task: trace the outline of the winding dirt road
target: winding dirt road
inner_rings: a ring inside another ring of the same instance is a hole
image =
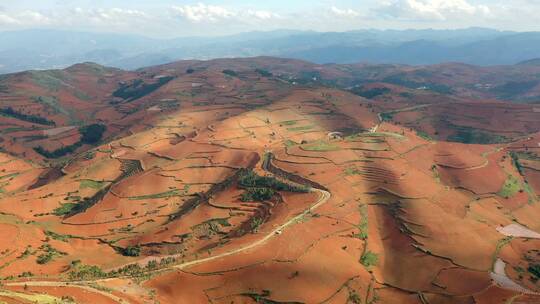
[[[94,293],[102,295],[116,302],[121,304],[125,304],[129,303],[129,302],[121,298],[110,293],[87,285],[82,285],[85,283],[71,282],[47,281],[29,281],[27,282],[23,282],[5,283],[6,286],[17,286],[40,287],[72,287],[77,288],[88,291]]]
[[[264,237],[248,245],[243,246],[239,248],[213,256],[199,259],[172,266],[164,269],[156,270],[161,272],[173,269],[185,269],[197,265],[216,260],[247,251],[262,245],[272,238],[280,234],[282,230],[293,224],[324,204],[330,199],[332,193],[320,189],[312,188],[311,191],[320,193],[320,196],[316,202],[303,212],[295,216],[266,234]],[[49,287],[75,287],[101,294],[110,298],[118,303],[128,303],[127,301],[110,293],[105,292],[88,285],[86,284],[91,283],[104,282],[112,279],[108,278],[99,280],[74,282],[48,281],[37,281],[19,282],[7,283],[6,286],[24,286]],[[146,262],[152,259],[144,258],[137,263]],[[164,257],[159,257],[160,259]]]
[[[316,189],[311,190],[321,194],[317,202],[300,214],[292,218],[283,224],[274,229],[261,239],[255,242],[228,252],[223,253],[210,257],[192,261],[177,265],[172,268],[183,269],[196,265],[218,259],[228,256],[240,253],[254,248],[264,244],[273,237],[279,234],[282,230],[298,221],[299,220],[328,201],[332,195],[327,191]]]

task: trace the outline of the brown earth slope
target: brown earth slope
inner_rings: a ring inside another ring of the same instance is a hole
[[[0,159],[0,302],[13,303],[415,303],[538,303],[540,299],[539,215],[540,171],[540,112],[530,111],[531,105],[449,95],[382,82],[370,88],[386,87],[386,97],[364,98],[354,90],[321,82],[318,75],[343,81],[353,76],[346,66],[317,66],[309,63],[272,58],[205,61],[187,61],[130,72],[83,64],[61,71],[26,72],[2,77],[8,89],[0,97],[5,104],[24,116],[9,113],[0,117],[3,126]],[[51,150],[76,143],[81,136],[79,127],[93,123],[103,124],[107,130],[96,144],[85,144],[59,158],[48,158],[33,151],[39,145]],[[37,125],[35,117],[46,117],[51,123]],[[354,66],[357,70],[368,74],[370,67]]]

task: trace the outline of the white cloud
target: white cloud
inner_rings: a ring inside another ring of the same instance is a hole
[[[265,20],[275,18],[280,18],[280,16],[279,15],[268,11],[258,10],[248,10],[245,12],[245,16],[248,17],[252,17],[256,19]]]
[[[476,15],[485,16],[489,15],[491,12],[490,8],[484,5],[474,5],[465,0],[394,0],[385,2],[376,10],[380,13],[388,17],[423,20],[447,20],[450,18],[459,18]]]
[[[223,21],[238,22],[244,22],[251,23],[264,20],[268,20],[274,18],[280,18],[279,15],[269,11],[261,10],[254,10],[250,9],[246,10],[235,10],[220,6],[208,5],[201,3],[195,5],[173,6],[172,9],[174,15],[193,23],[215,23]]]
[[[64,20],[73,23],[82,23],[105,24],[121,24],[133,22],[135,24],[146,19],[150,18],[150,16],[144,12],[138,10],[117,8],[103,9],[84,9],[79,7],[72,10],[72,15]]]
[[[23,22],[33,24],[42,24],[40,25],[48,24],[52,22],[51,18],[50,18],[42,13],[35,11],[23,11],[23,12],[17,15],[17,20],[18,18],[19,22]]]
[[[208,5],[201,3],[199,3],[195,5],[173,6],[172,8],[179,16],[196,23],[201,22],[216,22],[220,20],[228,19],[233,17],[237,14],[225,8],[220,6]]]
[[[360,13],[352,9],[340,9],[334,6],[332,6],[330,10],[334,15],[341,17],[347,17],[352,18],[361,16],[360,15]]]
[[[41,13],[36,11],[27,10],[20,12],[8,14],[10,13],[4,11],[4,12],[0,11],[0,24],[9,26],[16,25],[27,25],[25,24],[34,25],[45,25],[50,24],[52,20],[47,16]]]
[[[105,27],[123,25],[135,25],[147,21],[150,16],[143,12],[138,10],[114,8],[106,9],[90,9],[74,8],[64,12],[43,12],[28,10],[17,12],[13,12],[9,13],[0,11],[0,24],[8,26],[33,27],[40,26],[77,26],[92,25]]]
[[[12,17],[7,14],[3,13],[0,13],[0,25],[14,25],[19,24],[19,21],[16,19]]]

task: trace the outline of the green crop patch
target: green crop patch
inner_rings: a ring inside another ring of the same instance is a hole
[[[168,191],[157,193],[145,195],[133,196],[128,199],[132,200],[138,200],[153,199],[166,198],[178,196],[184,196],[188,194],[189,192],[189,185],[185,185],[183,189],[172,189]]]
[[[85,189],[87,188],[96,189],[98,190],[102,188],[105,183],[105,182],[96,181],[92,180],[84,180],[80,181],[80,189]]]
[[[506,180],[502,188],[501,189],[497,194],[502,197],[507,198],[513,197],[516,194],[522,189],[521,184],[519,179],[511,175],[509,175]]]
[[[360,259],[360,263],[366,267],[370,267],[375,266],[378,264],[378,256],[377,254],[370,251],[368,251],[364,253]]]
[[[321,140],[320,140],[302,146],[302,149],[308,151],[317,151],[321,152],[330,151],[336,151],[341,149],[339,146],[333,143],[327,141]]]
[[[18,176],[22,173],[18,172],[13,173],[2,176],[0,176],[0,181],[3,180],[10,179]]]
[[[180,189],[176,189],[164,192],[153,194],[139,196],[129,197],[130,200],[136,200],[155,199],[166,198],[179,196],[183,196],[187,194],[189,188],[181,190]]]
[[[279,124],[285,126],[290,126],[298,124],[297,123],[297,121],[293,120],[289,120],[291,121],[284,121]]]
[[[287,147],[291,147],[296,145],[299,144],[289,139],[287,139],[286,141],[285,139],[284,145]]]
[[[46,236],[59,241],[66,242],[70,241],[68,240],[74,237],[70,235],[65,235],[56,233],[52,231],[44,231],[44,232]]]
[[[67,255],[67,253],[62,252],[54,248],[50,245],[49,244],[45,244],[41,246],[40,245],[39,249],[42,253],[41,254],[37,256],[36,262],[41,265],[46,264],[50,262],[55,258]]]
[[[288,131],[295,132],[308,131],[313,129],[315,127],[313,126],[310,125],[306,126],[301,126],[297,127],[287,128]]]
[[[75,261],[71,263],[70,269],[72,270],[68,274],[68,278],[75,281],[84,280],[91,280],[105,277],[108,275],[100,267],[93,265],[85,265],[80,263],[80,261]]]
[[[66,203],[64,204],[63,204],[59,207],[53,210],[53,214],[57,216],[64,216],[69,214],[76,208],[78,204],[74,203]]]

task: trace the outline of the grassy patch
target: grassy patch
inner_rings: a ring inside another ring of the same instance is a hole
[[[284,121],[279,124],[285,126],[290,126],[298,124],[297,123],[297,121],[293,120],[289,120],[291,121]]]
[[[363,205],[359,208],[360,210],[361,218],[360,222],[358,226],[359,232],[356,236],[357,237],[365,241],[368,237],[368,220],[367,209],[367,205]]]
[[[25,250],[25,251],[22,252],[20,256],[17,257],[17,259],[24,259],[28,257],[33,254],[34,254],[34,251],[32,251],[32,247],[29,245],[28,245]]]
[[[378,264],[378,256],[377,254],[370,251],[368,251],[364,253],[360,259],[360,263],[366,267],[370,267],[375,266]]]
[[[9,179],[17,176],[21,174],[19,172],[15,172],[15,173],[8,174],[3,176],[0,176],[0,181],[5,179]]]
[[[85,189],[87,188],[96,189],[98,190],[102,188],[105,183],[106,182],[102,182],[91,180],[84,180],[80,181],[80,189]]]
[[[320,140],[315,142],[307,144],[302,146],[302,149],[308,151],[333,151],[340,150],[340,147],[337,145],[324,140]]]
[[[75,209],[76,209],[78,204],[74,203],[67,203],[63,204],[59,207],[53,210],[53,214],[57,216],[64,216],[69,214]]]
[[[284,143],[285,146],[287,147],[291,147],[296,145],[299,144],[289,139],[287,139]]]
[[[433,139],[428,133],[420,130],[417,130],[416,133],[416,135],[420,137],[425,140],[430,141],[434,140]]]
[[[66,253],[59,251],[48,244],[43,244],[45,245],[40,246],[41,254],[37,256],[36,262],[39,264],[46,264],[54,259],[54,258],[62,256],[67,255]]]
[[[368,138],[372,138],[374,143],[381,142],[383,142],[385,137],[391,137],[399,139],[403,139],[406,137],[402,135],[397,133],[389,132],[367,132],[365,133],[360,133],[349,136],[345,138],[348,141],[354,141],[364,137]],[[376,141],[376,140],[380,140],[381,141]]]
[[[44,231],[45,235],[55,240],[61,241],[64,242],[69,242],[67,241],[73,237],[70,235],[64,235],[60,234],[50,231]]]
[[[368,99],[372,99],[378,96],[386,94],[391,92],[391,90],[387,88],[378,88],[366,89],[363,87],[355,87],[350,91],[354,94]]]
[[[344,171],[345,175],[349,176],[352,175],[359,175],[363,172],[356,167],[352,166],[351,167],[347,167]]]
[[[89,280],[101,278],[105,277],[107,275],[100,267],[92,265],[85,265],[80,263],[80,261],[75,261],[71,263],[71,270],[68,274],[68,278],[75,281],[84,280]]]
[[[14,298],[23,300],[25,302],[41,304],[70,304],[75,302],[70,299],[66,297],[61,299],[48,295],[44,294],[28,293],[21,293],[12,291],[2,290],[0,292],[0,296],[4,296],[10,298]],[[1,304],[5,302],[0,302]]]
[[[535,203],[537,200],[537,196],[535,192],[532,188],[528,183],[524,183],[523,186],[524,190],[528,195],[529,196],[528,203],[531,204]]]
[[[363,134],[361,133],[357,133],[349,135],[344,138],[345,141],[356,141],[362,138],[363,136]]]
[[[189,190],[189,186],[187,184],[183,190],[178,189],[174,189],[169,191],[154,194],[138,196],[131,197],[128,199],[133,200],[137,200],[154,199],[167,198],[177,196],[182,196],[187,194]]]
[[[263,219],[259,217],[254,217],[251,222],[250,225],[253,232],[257,232],[260,226],[264,223],[264,219]]]
[[[301,126],[297,127],[287,128],[288,131],[295,132],[307,131],[312,129],[315,127],[313,126],[310,125],[306,126]]]
[[[496,134],[485,132],[480,131],[469,127],[456,127],[457,131],[452,135],[447,138],[448,141],[464,143],[471,144],[492,144],[503,143],[508,140],[504,137]]]
[[[16,127],[11,127],[7,128],[4,128],[0,129],[0,133],[5,134],[14,133],[12,132],[27,131],[34,131],[36,130],[32,128]]]
[[[507,198],[513,197],[513,196],[521,190],[521,184],[519,180],[515,177],[509,174],[503,186],[499,192],[497,194],[502,197]]]

